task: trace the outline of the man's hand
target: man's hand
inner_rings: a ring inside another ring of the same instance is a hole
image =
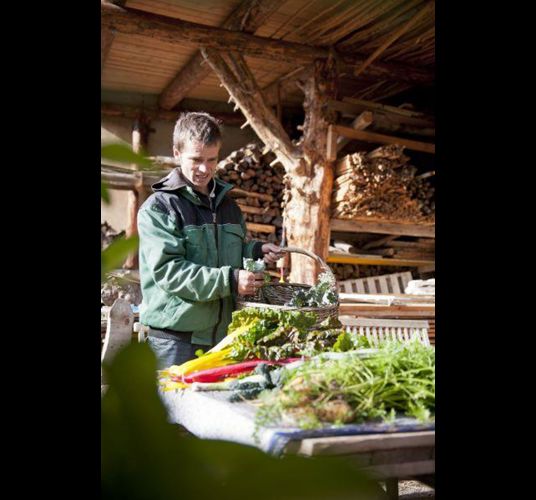
[[[238,274],[238,278],[237,289],[239,294],[244,296],[253,295],[255,294],[257,289],[261,287],[264,283],[264,273],[260,272],[259,273],[255,273],[244,270],[240,270]]]
[[[262,250],[264,254],[264,261],[268,264],[277,262],[283,255],[283,252],[281,252],[281,248],[277,245],[271,243],[267,243],[262,245]]]

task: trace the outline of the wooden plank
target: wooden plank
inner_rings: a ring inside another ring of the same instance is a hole
[[[329,101],[327,106],[331,109],[338,112],[343,116],[357,116],[361,113],[368,111],[373,113],[373,122],[371,126],[374,130],[389,134],[393,133],[415,135],[430,137],[435,137],[434,118],[432,117],[417,118],[400,115],[389,111],[379,110],[375,109],[378,103],[370,103],[367,101],[361,101],[365,104],[355,104],[348,102],[345,97],[342,101]]]
[[[360,106],[359,108],[355,108],[357,113],[364,109],[370,109],[405,117],[424,120],[423,125],[434,125],[434,119],[432,116],[428,116],[421,112],[383,104],[371,101],[349,97],[344,97],[342,101],[345,104],[351,104],[354,106]]]
[[[339,219],[333,218],[330,223],[331,231],[358,233],[375,233],[408,236],[435,237],[435,224],[423,224],[382,221],[375,219],[360,218],[350,219]]]
[[[402,138],[390,136],[362,130],[355,130],[351,128],[338,125],[329,125],[334,128],[333,133],[352,139],[374,143],[389,144],[400,144],[411,150],[425,152],[435,154],[435,144],[418,141]]]
[[[327,161],[336,161],[338,149],[337,146],[338,135],[331,126],[328,127],[327,140],[327,144],[326,157]]]
[[[424,320],[412,320],[406,319],[402,320],[390,319],[363,318],[347,315],[340,315],[339,320],[346,326],[356,327],[365,326],[373,326],[386,328],[390,327],[397,328],[407,327],[412,328],[428,328],[428,321]]]
[[[273,210],[269,209],[265,207],[254,207],[240,203],[237,203],[241,211],[245,213],[256,214],[258,215],[273,214]]]
[[[389,292],[386,276],[378,276],[375,278],[379,284],[380,289],[378,291],[379,293],[388,294]]]
[[[130,106],[122,104],[112,103],[101,103],[101,116],[111,116],[134,119],[139,115],[141,108],[134,106]],[[142,112],[151,120],[159,120],[176,123],[179,115],[179,112],[144,107]],[[217,112],[211,111],[210,114],[227,125],[238,125],[244,123],[244,116],[239,112]],[[188,111],[185,109],[181,109],[181,112]]]
[[[351,127],[356,130],[364,130],[372,124],[373,120],[373,113],[369,111],[363,111],[358,117],[353,120]],[[336,136],[336,150],[339,151],[345,147],[350,141],[350,139],[344,137]],[[329,138],[328,140],[328,148],[330,147]],[[328,128],[328,139],[330,133]]]
[[[395,239],[398,238],[398,235],[388,235],[388,236],[380,238],[362,245],[361,248],[364,250],[366,250],[379,247],[384,246],[386,243],[391,242]]]
[[[339,307],[339,314],[343,315],[350,314],[364,317],[385,318],[435,318],[435,305],[400,305],[392,306],[369,304],[341,303]]]
[[[264,201],[274,201],[273,196],[267,194],[248,191],[236,187],[229,190],[229,194],[236,197],[246,197],[257,198]]]
[[[407,478],[427,474],[435,474],[435,460],[426,460],[424,461],[412,462],[408,463],[379,465],[363,467],[362,471],[369,474],[377,476],[380,478]]]
[[[415,295],[395,293],[391,294],[371,293],[339,292],[339,301],[342,303],[370,303],[391,305],[414,304],[420,303],[431,304],[435,304],[435,295]]]
[[[275,233],[276,228],[272,225],[262,224],[247,222],[246,225],[247,229],[254,232],[269,233]]]
[[[115,37],[111,30],[105,27],[103,27],[101,31],[101,75],[103,70],[114,39]]]
[[[435,261],[423,260],[400,259],[392,258],[384,258],[371,256],[361,257],[360,255],[336,253],[331,252],[329,255],[327,261],[329,263],[344,263],[358,265],[367,265],[390,266],[404,267],[405,266],[418,267],[433,264]]]

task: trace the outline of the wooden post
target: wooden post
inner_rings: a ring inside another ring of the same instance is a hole
[[[336,91],[336,66],[334,60],[330,59],[316,61],[313,75],[307,80],[303,88],[305,94],[304,107],[306,113],[304,125],[303,152],[299,167],[295,169],[290,178],[290,199],[285,208],[285,230],[289,246],[294,246],[306,249],[327,260],[330,234],[330,209],[334,175],[334,164],[326,158],[329,122],[334,120],[334,114],[329,112],[326,105],[328,100],[334,98]],[[320,270],[316,262],[305,256],[292,254],[290,282],[311,284],[316,282],[317,275]]]
[[[141,205],[145,200],[149,193],[148,189],[143,185],[143,177],[136,185],[134,190],[128,192],[127,205],[127,224],[125,234],[127,238],[134,236],[138,234],[137,227],[137,213]],[[135,153],[142,154],[147,144],[149,128],[147,118],[142,112],[135,121],[133,125],[132,136],[132,148]],[[138,269],[138,251],[128,256],[123,266],[124,269]],[[133,165],[135,171],[139,170],[139,165]]]

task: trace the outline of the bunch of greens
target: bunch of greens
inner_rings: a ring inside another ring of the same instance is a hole
[[[296,291],[290,301],[288,301],[284,306],[297,307],[319,307],[331,305],[337,303],[337,296],[335,292],[335,281],[333,275],[326,273],[321,273],[318,278],[318,283],[306,291],[300,290]]]
[[[255,260],[251,258],[244,258],[243,261],[243,266],[246,271],[253,272],[264,272],[266,268],[266,267],[265,263],[263,259],[259,259]]]
[[[255,260],[251,258],[243,258],[243,266],[246,271],[258,273],[256,272],[264,272],[266,269],[266,265],[263,259],[259,259]],[[264,283],[270,283],[271,279],[269,274],[264,274]]]
[[[284,370],[279,389],[261,393],[262,405],[257,414],[257,426],[287,421],[302,428],[313,428],[321,426],[323,422],[338,424],[376,420],[392,421],[395,417],[401,415],[414,417],[424,422],[432,420],[435,409],[435,357],[433,348],[415,341],[408,344],[393,342],[384,342],[373,356],[364,357],[352,352],[339,359],[324,359],[320,357],[307,361],[295,370]]]
[[[328,318],[317,327],[313,327],[317,320],[317,315],[313,313],[305,313],[297,311],[278,311],[271,309],[246,308],[233,313],[232,321],[228,329],[228,336],[237,331],[242,332],[233,339],[231,357],[238,361],[254,358],[272,360],[279,360],[294,356],[311,355],[331,349],[344,333],[341,323],[335,318]]]

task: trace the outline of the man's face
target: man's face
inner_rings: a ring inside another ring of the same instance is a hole
[[[208,184],[214,176],[217,166],[218,156],[221,145],[221,143],[206,145],[196,141],[186,141],[181,151],[179,151],[175,148],[173,149],[174,157],[180,164],[182,173],[187,180],[198,190],[204,193],[208,193]]]

